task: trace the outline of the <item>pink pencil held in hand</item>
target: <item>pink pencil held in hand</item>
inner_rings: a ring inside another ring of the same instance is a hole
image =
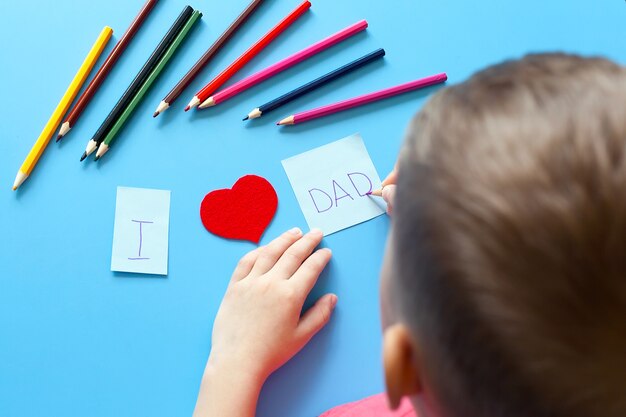
[[[291,125],[305,122],[353,108],[388,98],[422,88],[445,82],[448,76],[444,73],[443,73],[403,84],[343,101],[296,114],[288,117],[277,123],[279,125]]]
[[[198,107],[202,109],[213,106],[225,101],[277,74],[296,65],[297,64],[345,40],[366,29],[368,26],[367,20],[362,20],[308,47],[266,68],[250,76],[215,94],[209,98]]]

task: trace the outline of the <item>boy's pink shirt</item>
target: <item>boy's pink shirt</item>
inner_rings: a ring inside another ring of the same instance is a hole
[[[396,411],[391,411],[388,407],[386,398],[384,394],[379,394],[362,400],[337,407],[321,415],[320,417],[418,417],[413,408],[409,400],[405,398],[402,402],[400,407]]]

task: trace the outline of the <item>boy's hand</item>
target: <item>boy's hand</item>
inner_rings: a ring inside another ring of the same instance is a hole
[[[324,237],[320,231],[313,231],[303,236],[298,228],[285,233],[267,245],[249,253],[241,259],[234,272],[214,324],[210,362],[217,365],[232,366],[236,369],[243,369],[263,379],[294,356],[328,321],[338,298],[332,294],[325,295],[302,317],[300,317],[304,301],[315,284],[320,274],[331,258],[331,251],[323,248],[312,253]]]
[[[382,196],[387,204],[387,212],[390,216],[392,213],[396,190],[397,174],[397,165],[392,172],[382,181]]]
[[[196,410],[196,415],[222,416],[227,415],[252,415],[259,391],[266,378],[298,352],[328,322],[337,301],[336,295],[328,294],[322,297],[301,317],[304,301],[332,256],[328,248],[314,251],[323,238],[322,231],[313,231],[303,236],[299,229],[292,229],[270,243],[247,254],[240,261],[235,270],[215,320],[212,338],[212,347]],[[236,411],[231,409],[228,400],[229,394],[221,392],[224,385],[235,392]]]

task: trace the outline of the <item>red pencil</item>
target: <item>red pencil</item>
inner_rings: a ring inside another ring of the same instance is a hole
[[[156,4],[158,0],[147,0],[142,8],[124,34],[119,40],[110,53],[101,67],[83,93],[79,98],[62,125],[56,140],[57,142],[70,131],[101,85],[138,30]]]
[[[306,0],[266,34],[209,83],[196,94],[184,110],[186,111],[197,106],[208,98],[229,79],[241,69],[290,26],[311,7],[310,1]]]

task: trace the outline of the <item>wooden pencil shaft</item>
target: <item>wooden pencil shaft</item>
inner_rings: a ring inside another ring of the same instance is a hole
[[[366,29],[368,25],[367,21],[363,20],[345,28],[340,31],[309,46],[253,74],[218,92],[212,96],[214,104],[218,104],[234,97],[239,94],[244,92],[258,84],[302,62],[315,56],[320,53]],[[199,106],[201,109],[207,107],[209,103],[205,102]]]
[[[317,89],[322,86],[342,77],[380,58],[384,57],[385,53],[384,49],[380,48],[327,74],[322,76],[275,99],[259,107],[260,111],[265,114],[282,106]]]
[[[109,131],[112,127],[149,76],[174,40],[180,32],[193,13],[193,9],[189,6],[185,6],[183,10],[169,29],[140,71],[99,128],[93,137],[94,141],[99,144],[102,142]]]
[[[113,32],[110,27],[104,27],[100,33],[96,41],[91,48],[49,119],[44,128],[19,169],[13,189],[17,189],[21,184],[31,173],[44,151],[67,110],[78,93],[108,42]]]
[[[264,0],[253,0],[247,7],[201,57],[165,98],[163,101],[171,105],[191,83],[195,78],[208,64],[212,59],[223,47],[229,40],[243,25]]]
[[[392,97],[412,91],[445,82],[448,76],[444,73],[413,81],[389,88],[360,96],[317,108],[294,115],[294,124],[304,122],[333,114],[350,109]]]
[[[129,104],[107,135],[103,143],[110,146],[117,134],[142,100],[147,92],[171,59],[182,43],[195,23],[202,17],[202,13],[196,10],[193,13],[161,59]]]
[[[144,5],[127,30],[114,47],[92,80],[78,100],[70,112],[65,121],[69,123],[70,127],[74,126],[77,120],[91,100],[100,86],[107,76],[134,36],[154,7],[158,0],[148,0]]]
[[[202,102],[206,100],[235,74],[279,36],[306,12],[311,8],[311,2],[307,0],[302,3],[268,32],[230,65],[197,93],[196,97]]]

